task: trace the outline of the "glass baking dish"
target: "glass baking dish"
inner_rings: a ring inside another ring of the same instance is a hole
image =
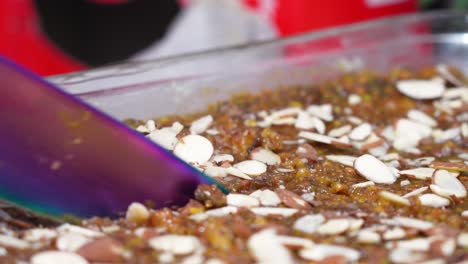
[[[96,107],[118,119],[133,118],[143,119],[162,116],[169,114],[184,114],[205,109],[208,104],[227,99],[233,94],[246,91],[252,92],[284,86],[317,82],[346,72],[367,69],[380,72],[384,72],[396,67],[405,67],[416,68],[427,65],[440,64],[449,64],[458,67],[464,72],[468,72],[468,14],[444,11],[395,17],[342,27],[249,45],[235,47],[144,62],[129,62],[71,74],[51,77],[50,80]]]

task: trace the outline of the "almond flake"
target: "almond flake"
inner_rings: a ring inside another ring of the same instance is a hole
[[[67,223],[60,226],[56,229],[60,234],[65,234],[70,233],[82,235],[86,237],[90,237],[92,238],[96,237],[100,237],[104,235],[103,233],[93,230],[74,225],[68,224]]]
[[[467,164],[463,162],[433,162],[430,166],[436,169],[443,169],[451,171],[453,171],[468,172],[468,164]]]
[[[384,219],[381,220],[382,223],[389,225],[393,225],[405,227],[409,228],[413,228],[419,230],[425,230],[429,229],[433,227],[433,225],[431,222],[425,221],[419,219],[406,217],[394,217],[388,221]]]
[[[48,240],[53,239],[58,236],[56,231],[52,229],[40,228],[34,228],[26,231],[23,237],[23,239],[30,242],[34,242],[44,240]]]
[[[314,244],[311,240],[304,238],[288,236],[277,236],[277,238],[281,244],[288,247],[297,249],[304,248],[310,248],[314,246]]]
[[[393,145],[395,149],[403,151],[409,149],[416,147],[419,143],[421,139],[431,136],[432,131],[431,127],[408,119],[401,119],[397,121],[395,132],[395,138],[393,142]]]
[[[206,164],[204,169],[203,172],[209,176],[212,177],[224,177],[228,175],[227,169],[223,167],[214,166],[213,164],[209,162],[209,163]]]
[[[296,121],[296,119],[292,117],[286,117],[288,118],[276,119],[272,120],[271,123],[271,124],[276,125],[294,125]]]
[[[445,91],[445,86],[443,82],[438,79],[433,79],[431,80],[401,80],[396,82],[396,86],[399,92],[413,99],[419,100],[434,99],[441,97]]]
[[[250,158],[253,160],[256,160],[264,163],[268,165],[277,165],[281,163],[281,159],[280,156],[270,150],[263,148],[260,147],[253,149],[250,154]]]
[[[255,193],[250,194],[250,195],[255,197],[258,199],[259,199],[261,205],[264,206],[276,206],[280,204],[282,202],[281,201],[277,194],[274,192],[270,190],[259,190],[255,192],[259,192],[258,195],[252,195]]]
[[[348,135],[351,140],[359,141],[363,141],[365,139],[371,134],[372,130],[372,128],[370,124],[368,123],[363,123],[353,129]]]
[[[462,123],[462,125],[460,127],[461,132],[462,136],[466,139],[468,138],[468,123],[464,122],[466,123]]]
[[[425,259],[425,255],[419,252],[415,252],[407,249],[401,248],[397,248],[390,251],[389,258],[392,262],[393,263],[418,263],[422,260]]]
[[[369,137],[364,141],[360,142],[359,141],[355,141],[354,140],[353,145],[356,149],[364,151],[368,151],[373,148],[375,153],[375,148],[377,148],[383,145],[384,145],[385,141],[383,138],[378,137],[375,133],[371,133]],[[377,151],[379,155],[383,154],[387,151],[388,147],[384,147],[381,151],[384,153],[379,153],[379,151]]]
[[[368,149],[369,154],[378,157],[383,161],[382,157],[386,155],[388,150],[390,146],[381,138],[376,136],[376,138],[374,138],[368,143],[365,144],[360,148],[364,150]],[[366,142],[369,141],[370,137]],[[375,145],[378,144],[377,146],[372,146]],[[370,135],[373,137],[374,133],[373,135]]]
[[[286,173],[294,172],[295,171],[294,169],[284,168],[277,168],[276,170],[277,172]]]
[[[449,89],[444,93],[443,98],[449,101],[451,101],[457,99],[461,99],[466,102],[468,99],[468,87],[460,87],[456,88],[453,88]]]
[[[454,252],[456,248],[456,243],[455,239],[445,239],[441,238],[443,239],[434,239],[430,244],[430,251],[438,255],[446,256],[451,256]]]
[[[362,119],[359,118],[354,116],[349,116],[348,119],[348,121],[355,125],[359,125],[359,124],[363,123]]]
[[[353,167],[353,165],[357,157],[346,155],[329,155],[325,156],[328,160],[336,162],[342,164],[346,166]]]
[[[435,171],[435,169],[431,168],[414,168],[416,169],[403,170],[399,172],[401,175],[405,175],[410,176],[414,178],[422,180],[431,179],[433,174]]]
[[[432,191],[442,196],[449,197],[453,195],[457,197],[465,197],[467,194],[465,187],[456,177],[445,170],[437,170],[434,174],[433,179],[433,183],[430,187]]]
[[[341,256],[346,258],[347,262],[356,262],[360,257],[360,252],[351,248],[341,246],[321,244],[317,244],[311,248],[299,250],[299,255],[305,259],[315,261],[321,261],[329,257],[337,256]]]
[[[230,175],[240,178],[248,180],[252,180],[252,178],[246,174],[244,173],[239,169],[235,167],[229,167],[227,168],[226,169],[226,173],[228,173]]]
[[[396,181],[396,177],[389,168],[382,162],[373,156],[365,154],[356,159],[354,162],[354,168],[359,174],[367,179],[376,183],[392,184]]]
[[[300,137],[304,138],[308,140],[314,141],[326,144],[333,144],[345,146],[349,146],[349,143],[346,142],[337,138],[335,138],[319,134],[311,132],[302,131],[297,135]]]
[[[1,235],[0,233],[0,245],[4,247],[10,248],[21,249],[25,249],[31,246],[30,245],[27,241],[26,241],[7,235]]]
[[[286,217],[292,216],[294,214],[298,212],[298,210],[293,208],[289,208],[271,207],[258,207],[254,208],[250,208],[251,211],[256,214],[259,215],[265,216],[270,215],[280,215]]]
[[[397,153],[390,153],[380,157],[381,160],[386,162],[394,160],[399,160],[400,158],[399,154]]]
[[[460,127],[457,127],[453,128],[445,130],[434,130],[432,134],[432,138],[433,137],[435,142],[440,144],[441,143],[446,142],[446,141],[455,139],[461,135],[461,131]]]
[[[401,240],[396,243],[397,248],[404,248],[409,250],[422,251],[429,251],[432,240],[431,238],[413,238],[415,239],[405,240]]]
[[[211,128],[213,129],[207,129],[205,132],[209,135],[214,135],[212,136],[217,135],[218,135],[221,133],[215,128]]]
[[[381,197],[392,202],[397,203],[403,205],[409,206],[410,204],[409,200],[393,193],[386,191],[382,191],[378,193]]]
[[[408,180],[404,180],[400,182],[400,186],[406,186],[411,184],[412,183]],[[405,196],[402,197],[407,198]]]
[[[173,150],[177,143],[178,142],[177,135],[171,128],[163,128],[161,129],[152,131],[152,132],[145,137],[149,138],[152,141],[156,143],[169,150]]]
[[[285,205],[291,208],[300,209],[309,209],[312,207],[307,202],[298,195],[288,190],[282,189],[278,189],[277,188],[276,193],[284,205]]]
[[[292,255],[287,248],[283,246],[274,229],[265,229],[254,234],[248,239],[247,244],[249,250],[255,259],[257,263],[265,263],[279,264],[283,263],[286,264],[290,264],[295,263]]]
[[[303,111],[299,108],[295,107],[288,107],[290,108],[285,108],[274,112],[268,117],[272,119],[272,120],[290,118],[288,117],[293,117],[297,115]]]
[[[315,121],[315,117],[310,116],[308,113],[304,112],[299,112],[299,113],[295,122],[295,128],[300,129],[307,130],[314,129],[316,126]]]
[[[404,198],[408,198],[414,196],[416,196],[424,192],[429,188],[425,186],[423,187],[421,187],[414,190],[402,196]]]
[[[311,144],[304,143],[302,144],[300,144],[297,149],[296,152],[300,158],[304,158],[308,160],[306,161],[316,161],[318,158],[318,154],[315,148],[310,145]]]
[[[65,233],[67,234],[60,235],[56,240],[55,244],[56,248],[62,251],[74,252],[80,248],[84,245],[92,241],[93,240],[89,238],[77,233]]]
[[[360,103],[362,101],[360,96],[356,94],[350,94],[348,97],[348,104],[352,105],[356,105]]]
[[[368,244],[376,244],[380,242],[381,240],[380,235],[377,233],[373,231],[367,230],[362,230],[358,232],[357,237],[357,241],[361,243]]]
[[[225,161],[230,162],[234,162],[234,158],[233,155],[229,154],[217,154],[219,155],[214,155],[211,159],[212,161],[217,163],[221,163]]]
[[[458,235],[457,242],[459,246],[464,248],[468,248],[468,233],[466,232],[464,233],[460,233],[462,234]]]
[[[67,252],[53,251],[45,251],[36,254],[32,256],[30,260],[31,264],[51,264],[55,263],[80,264],[88,264],[88,261],[79,255],[74,253]]]
[[[267,166],[266,164],[256,160],[246,160],[233,165],[235,166],[234,167],[241,171],[241,172],[250,176],[257,176],[262,174],[266,172],[267,170]]]
[[[306,215],[298,219],[294,222],[293,229],[309,234],[315,233],[317,229],[325,220],[325,218],[320,214],[314,214],[312,215]]]
[[[376,184],[372,181],[365,181],[367,182],[356,183],[358,184],[354,184],[350,187],[355,188],[363,188],[371,186],[373,186]]]
[[[260,205],[259,200],[256,198],[248,195],[240,194],[233,194],[231,193],[226,196],[227,201],[227,205],[231,206],[242,207],[255,207]]]
[[[174,154],[183,160],[191,164],[202,164],[209,160],[213,154],[214,150],[212,143],[206,138],[202,136],[198,135],[187,135],[180,140],[176,145],[174,149]]]
[[[394,227],[396,228],[390,229],[388,230],[383,233],[383,239],[386,240],[398,240],[402,238],[406,237],[406,231],[399,227]]]
[[[147,208],[142,204],[137,202],[133,202],[128,208],[126,214],[126,218],[128,221],[141,224],[146,223],[150,216],[150,214]]]
[[[213,209],[203,212],[194,214],[190,216],[191,219],[197,221],[197,222],[202,221],[209,217],[222,217],[228,215],[233,214],[237,212],[237,207],[231,206],[224,206],[226,207],[222,207],[214,209]]]
[[[195,251],[200,245],[199,239],[193,236],[181,235],[162,235],[164,236],[155,237],[149,240],[148,242],[151,248],[157,250],[169,252],[178,255],[184,255],[189,254]]]
[[[350,125],[346,125],[330,130],[327,135],[331,137],[333,137],[337,138],[348,134],[352,130],[352,126]]]
[[[461,215],[462,217],[467,218],[468,218],[468,210],[466,210],[462,212]]]
[[[213,118],[211,115],[207,115],[207,116],[202,117],[192,122],[190,129],[190,132],[193,134],[200,134],[204,132],[211,126],[213,122]]]
[[[434,194],[425,194],[418,197],[422,205],[437,208],[444,207],[449,205],[450,204],[450,200],[447,199]]]
[[[435,119],[423,112],[415,109],[413,109],[409,111],[407,115],[409,119],[431,127],[435,127],[437,126],[437,122]]]
[[[319,118],[325,121],[329,122],[333,120],[332,105],[330,104],[325,104],[321,105],[312,105],[308,107],[307,108],[307,112],[314,116]]]
[[[348,230],[350,226],[350,222],[349,219],[331,219],[317,228],[317,233],[323,235],[335,235],[343,233]]]
[[[436,69],[438,73],[443,78],[449,82],[457,86],[463,86],[463,82],[460,81],[456,76],[451,73],[447,65],[443,64],[438,64],[436,67]]]

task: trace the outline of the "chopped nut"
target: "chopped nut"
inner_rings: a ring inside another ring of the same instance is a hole
[[[147,222],[149,218],[149,212],[146,207],[143,204],[135,202],[129,206],[127,211],[126,214],[126,218],[127,220],[135,223],[142,224]]]

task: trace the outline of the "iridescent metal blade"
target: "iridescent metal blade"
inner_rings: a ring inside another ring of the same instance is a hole
[[[110,216],[122,211],[133,201],[153,201],[157,207],[183,204],[192,196],[197,184],[217,182],[199,172],[180,160],[164,149],[152,143],[126,126],[60,90],[31,73],[0,57],[0,197],[36,211],[54,215],[73,214],[79,216]]]

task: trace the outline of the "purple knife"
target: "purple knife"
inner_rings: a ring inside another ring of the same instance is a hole
[[[125,210],[132,201],[152,201],[157,208],[174,205],[183,205],[191,196],[199,183],[219,184],[138,133],[65,92],[4,58],[0,57],[0,198],[41,213],[57,216],[68,214],[85,217],[94,216],[113,216]]]

